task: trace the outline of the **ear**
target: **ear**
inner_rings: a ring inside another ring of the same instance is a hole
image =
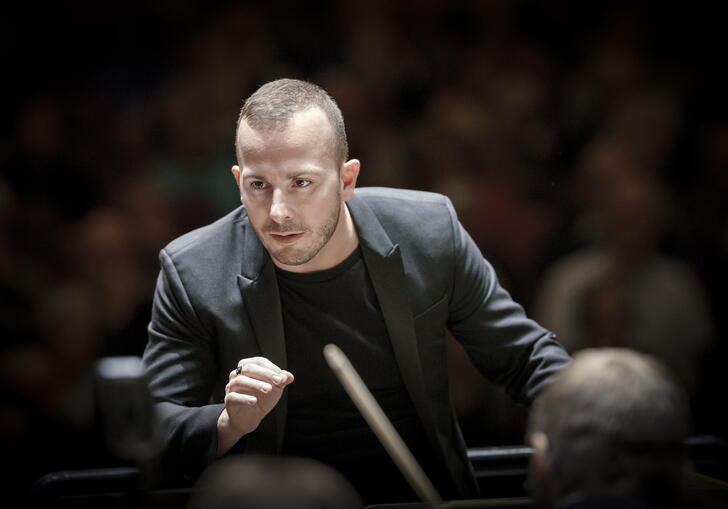
[[[530,435],[529,439],[533,452],[529,464],[529,481],[535,497],[540,500],[549,500],[551,497],[551,480],[552,468],[549,447],[549,441],[547,435],[542,432],[535,432]]]
[[[345,202],[353,195],[360,168],[360,161],[356,159],[351,159],[343,164],[341,171],[342,198]]]
[[[233,165],[231,170],[236,182],[238,188],[239,190],[241,186],[240,179],[240,169],[238,165]]]
[[[533,462],[540,468],[547,465],[549,452],[549,440],[545,433],[541,432],[534,432],[530,437],[531,445],[533,449]]]

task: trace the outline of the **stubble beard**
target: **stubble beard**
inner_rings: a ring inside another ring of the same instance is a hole
[[[336,201],[336,205],[327,219],[318,229],[316,237],[313,240],[313,245],[299,248],[295,246],[288,248],[283,248],[275,252],[270,252],[270,254],[275,260],[281,264],[291,266],[300,266],[312,260],[330,240],[337,228],[341,212],[341,193],[337,191]],[[311,230],[303,225],[292,223],[278,226],[274,228],[267,228],[267,233],[280,233],[300,231],[307,232]]]

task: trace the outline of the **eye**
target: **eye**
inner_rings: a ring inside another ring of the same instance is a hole
[[[297,179],[293,182],[296,187],[300,187],[300,188],[309,186],[312,183],[311,180],[305,179]]]
[[[265,188],[266,186],[265,182],[259,180],[255,180],[250,182],[249,186],[255,190],[261,190]]]

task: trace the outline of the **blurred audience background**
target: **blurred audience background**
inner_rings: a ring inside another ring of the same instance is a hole
[[[325,87],[340,105],[346,119],[351,154],[362,161],[360,184],[404,187],[442,192],[452,199],[463,223],[498,271],[503,284],[531,315],[553,329],[571,352],[584,347],[618,345],[652,353],[674,368],[689,390],[695,433],[725,435],[728,423],[723,410],[726,360],[726,268],[728,264],[728,129],[718,15],[705,4],[661,4],[645,1],[592,4],[565,0],[405,1],[209,2],[196,1],[9,3],[0,19],[4,85],[0,147],[0,330],[0,433],[3,481],[22,486],[50,470],[116,465],[94,425],[92,366],[103,355],[142,355],[160,249],[175,236],[209,222],[240,204],[229,168],[234,164],[234,127],[242,100],[263,82],[284,76],[311,80]],[[527,411],[505,401],[498,390],[480,381],[454,342],[451,351],[453,395],[469,446],[522,443]]]

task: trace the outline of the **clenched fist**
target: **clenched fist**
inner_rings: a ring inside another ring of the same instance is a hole
[[[263,419],[274,407],[280,399],[284,388],[294,380],[293,375],[286,370],[282,370],[269,360],[263,357],[254,357],[240,360],[237,369],[230,372],[228,385],[226,385],[225,408],[218,419],[218,446],[217,455],[220,456],[229,450],[242,436],[255,430]]]

